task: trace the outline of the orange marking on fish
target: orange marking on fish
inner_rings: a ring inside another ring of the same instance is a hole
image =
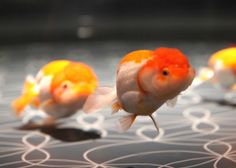
[[[172,48],[159,48],[152,52],[153,57],[145,63],[139,72],[137,78],[138,85],[141,93],[146,94],[146,92],[144,88],[142,88],[141,81],[143,76],[157,72],[160,74],[156,76],[156,80],[164,84],[171,77],[175,77],[179,79],[183,79],[186,78],[189,72],[189,68],[190,68],[189,62],[185,55],[180,51],[178,49]],[[166,76],[162,73],[167,73]]]
[[[154,51],[154,55],[155,55],[154,59],[157,59],[156,63],[158,63],[158,66],[163,67],[170,65],[175,66],[186,68],[189,68],[189,62],[188,60],[180,50],[173,48],[159,48]]]
[[[68,81],[69,81],[77,85],[75,89],[79,89],[80,93],[92,93],[95,89],[97,85],[97,79],[94,73],[90,67],[82,63],[72,62],[66,66],[63,70],[63,71],[54,76],[51,86],[51,91],[53,92],[54,89],[59,87],[63,82]]]
[[[55,60],[57,61],[53,61],[47,64],[41,68],[41,71],[44,73],[42,74],[46,76],[49,75],[54,75],[61,71],[67,66],[68,66],[69,63],[70,65],[70,61],[64,60]]]
[[[232,47],[230,48],[224,49],[219,51],[215,53],[210,57],[209,62],[208,61],[209,66],[213,68],[213,66],[218,62],[216,61],[220,61],[223,65],[224,67],[228,68],[232,68],[236,74],[236,47]]]
[[[136,63],[139,63],[143,61],[143,60],[150,59],[153,57],[153,51],[149,50],[138,50],[133,52],[132,52],[128,54],[121,60],[120,64],[126,63],[128,62],[132,62],[132,61]]]
[[[153,59],[149,60],[146,64],[145,66],[147,67],[159,69],[157,70],[161,71],[166,70],[170,72],[171,75],[180,77],[184,77],[187,75],[189,67],[190,67],[188,59],[184,55],[184,54],[177,49],[171,48],[157,48],[153,53]],[[160,80],[164,80],[166,78],[162,77],[161,76]]]

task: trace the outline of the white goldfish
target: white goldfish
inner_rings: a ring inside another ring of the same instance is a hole
[[[24,111],[27,106],[32,106],[35,108],[40,109],[49,115],[49,117],[45,124],[52,124],[56,119],[60,118],[67,117],[73,114],[83,106],[85,101],[90,94],[93,93],[98,83],[97,78],[95,74],[91,68],[87,65],[79,62],[75,62],[66,60],[57,60],[49,63],[42,67],[35,77],[29,76],[26,78],[21,96],[14,101],[13,100],[12,106],[18,117]]]
[[[236,90],[236,47],[230,47],[232,48],[227,48],[219,51],[215,53],[209,58],[208,63],[208,67],[203,68],[201,69],[197,79],[198,79],[200,84],[203,82],[207,81],[211,81],[212,83],[217,85],[227,90]]]
[[[118,112],[121,108],[130,115],[125,116],[118,121],[123,132],[129,129],[137,116],[150,116],[158,131],[158,127],[152,115],[158,108],[166,102],[170,105],[175,104],[178,94],[189,86],[192,82],[195,75],[195,71],[189,63],[188,59],[177,49],[167,48],[159,48],[154,51],[148,50],[140,50],[129,53],[121,60],[117,68],[116,81],[116,88],[100,87],[95,91],[95,93],[89,96],[84,106],[83,110],[88,113],[94,112],[101,109],[107,105],[111,105],[114,113]]]

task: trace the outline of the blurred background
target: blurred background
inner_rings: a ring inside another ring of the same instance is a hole
[[[204,41],[229,41],[234,42],[236,35],[236,3],[232,0],[145,0],[141,1],[135,0],[72,0],[0,0],[0,41],[1,45],[10,44],[53,41],[60,41],[65,42],[69,41],[108,40],[136,40],[140,41],[147,40],[188,40],[193,41],[197,40]]]

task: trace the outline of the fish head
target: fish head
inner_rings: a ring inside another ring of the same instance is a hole
[[[158,48],[152,53],[154,54],[153,58],[144,65],[140,71],[140,84],[144,91],[148,92],[156,96],[163,96],[167,98],[167,99],[172,98],[179,94],[179,93],[187,88],[191,84],[193,80],[195,75],[195,71],[190,64],[186,56],[182,52],[177,49],[169,48]]]
[[[80,104],[85,101],[88,96],[89,95],[94,92],[95,89],[97,85],[97,78],[95,74],[93,72],[91,68],[84,64],[80,63],[73,63],[67,66],[64,71],[58,74],[54,77],[52,81],[51,90],[52,96],[55,101],[56,102],[60,104],[67,105],[76,104],[76,103]]]

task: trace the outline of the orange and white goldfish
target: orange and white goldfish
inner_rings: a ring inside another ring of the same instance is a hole
[[[198,76],[198,79],[203,82],[209,80],[223,88],[229,90],[236,90],[236,47],[230,47],[232,48],[227,48],[219,51],[213,54],[209,59],[207,68],[202,68]]]
[[[85,101],[90,94],[93,93],[97,86],[98,82],[97,78],[95,74],[91,68],[87,65],[83,63],[70,61],[66,60],[57,60],[49,63],[42,67],[35,77],[28,76],[25,81],[23,91],[21,96],[14,101],[13,100],[12,106],[18,117],[24,111],[27,106],[32,106],[45,112],[51,117],[52,121],[59,118],[67,117],[73,114],[83,106]]]
[[[116,88],[98,87],[94,94],[91,94],[88,98],[83,108],[84,111],[88,113],[98,111],[107,105],[111,105],[114,113],[115,113],[122,109],[130,114],[119,119],[120,130],[125,131],[129,129],[137,116],[150,116],[157,130],[158,130],[158,126],[152,115],[156,110],[166,102],[170,106],[176,103],[177,97],[181,91],[185,90],[192,82],[195,75],[195,71],[183,53],[177,49],[173,48],[159,48],[153,51],[151,50],[138,50],[127,54],[120,62],[117,69],[116,80]]]

